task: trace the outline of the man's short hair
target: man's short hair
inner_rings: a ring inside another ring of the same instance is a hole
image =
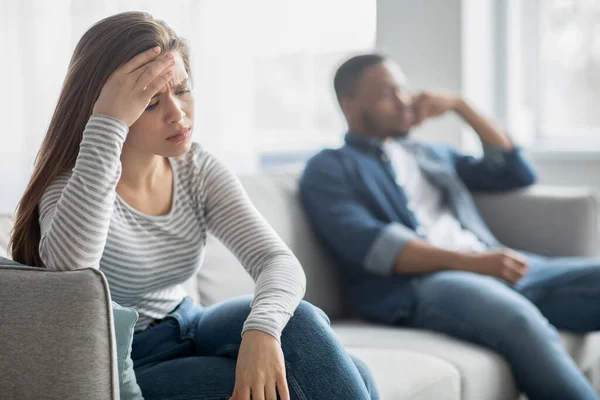
[[[340,104],[342,99],[352,97],[354,94],[357,81],[361,78],[364,71],[369,67],[384,62],[387,58],[382,55],[373,53],[354,56],[343,63],[337,70],[334,77],[334,87],[337,99]]]

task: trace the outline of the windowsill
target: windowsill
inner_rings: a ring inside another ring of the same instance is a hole
[[[586,149],[569,149],[543,148],[538,148],[532,149],[527,149],[528,153],[534,161],[600,161],[600,148]]]

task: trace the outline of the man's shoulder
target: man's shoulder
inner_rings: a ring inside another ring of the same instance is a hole
[[[333,169],[338,169],[340,166],[341,148],[336,149],[323,149],[309,159],[306,164],[302,176],[303,181],[312,179],[320,175],[324,172],[330,171]]]
[[[316,184],[322,185],[326,182],[331,183],[346,179],[350,171],[355,170],[356,156],[347,145],[343,146],[335,149],[331,148],[321,150],[307,161],[306,165],[302,174],[300,182],[301,186]]]
[[[322,164],[327,164],[339,160],[342,154],[342,149],[340,148],[332,149],[334,148],[327,148],[321,150],[313,156],[307,161],[307,168],[310,166],[318,166]]]

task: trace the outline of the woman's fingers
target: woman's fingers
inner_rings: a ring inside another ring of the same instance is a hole
[[[143,92],[145,97],[149,100],[167,84],[173,77],[174,72],[173,69],[168,69],[159,76],[155,78],[152,82],[149,83]]]
[[[147,50],[137,55],[129,61],[119,68],[123,73],[128,74],[138,69],[146,64],[151,61],[161,53],[161,48],[158,46]]]
[[[250,400],[250,388],[248,387],[244,387],[240,388],[236,388],[230,400]]]
[[[264,393],[265,393],[265,400],[277,400],[277,388],[275,382],[266,385]]]
[[[265,400],[265,386],[261,384],[257,384],[252,387],[252,392],[251,390],[252,396],[252,400]]]
[[[163,56],[157,57],[159,49],[154,48],[136,56],[115,72],[107,79],[93,108],[93,112],[113,117],[120,120],[128,126],[132,125],[142,114],[147,107],[151,98],[168,83],[174,74],[176,56],[170,52]]]
[[[290,397],[289,390],[285,373],[283,373],[278,377],[277,382],[277,392],[279,393],[280,399],[281,400],[290,400]]]
[[[163,74],[168,69],[174,65],[175,62],[173,53],[167,53],[167,55],[149,63],[131,75],[136,79],[134,86],[135,90],[142,91],[146,90],[146,89],[150,83]]]

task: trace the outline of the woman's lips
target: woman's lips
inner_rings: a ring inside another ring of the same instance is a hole
[[[191,135],[191,128],[184,128],[178,133],[167,138],[167,140],[176,143],[180,143],[188,139]]]

